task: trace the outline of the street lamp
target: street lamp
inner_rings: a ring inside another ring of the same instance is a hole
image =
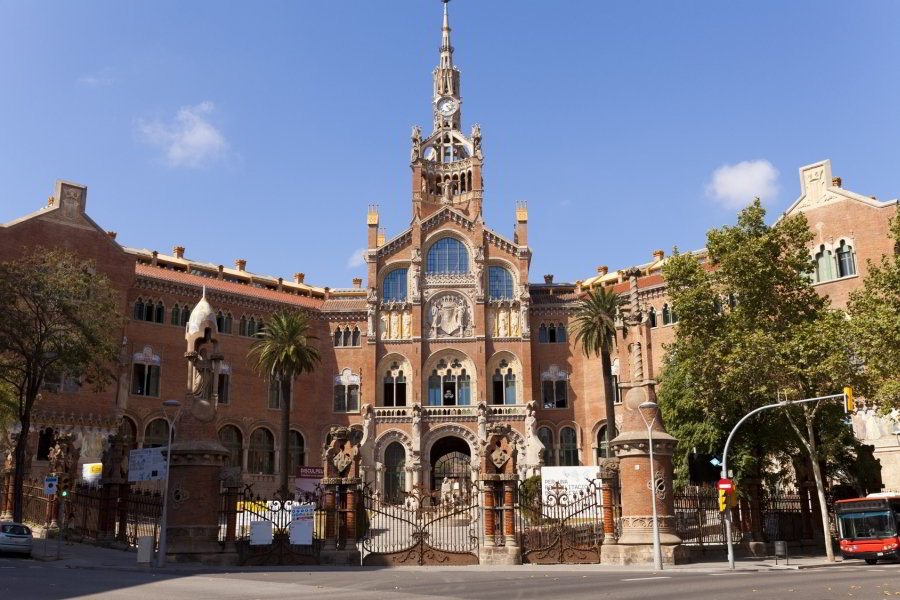
[[[655,470],[653,452],[652,427],[655,423],[658,417],[659,412],[657,403],[651,401],[647,401],[640,404],[638,407],[642,418],[647,427],[648,434],[650,473],[651,478],[650,482],[652,502],[654,568],[657,570],[663,570],[661,551],[659,527],[658,520],[656,490],[657,484],[655,474]],[[652,409],[654,412],[653,420],[648,423],[643,411],[645,409]]]
[[[168,443],[166,461],[166,468],[165,489],[163,502],[159,546],[157,558],[157,566],[162,567],[165,563],[165,557],[167,549],[167,539],[166,534],[167,528],[169,485],[169,476],[171,460],[171,451],[173,443],[174,431],[174,425],[181,411],[181,403],[177,400],[167,400],[162,402],[165,417],[168,424]],[[176,409],[174,413],[171,417],[167,409],[172,408]]]

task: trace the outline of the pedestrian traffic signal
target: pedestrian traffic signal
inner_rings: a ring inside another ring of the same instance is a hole
[[[60,478],[57,488],[60,497],[64,498],[68,496],[70,491],[71,485],[71,481],[69,476],[64,476]]]
[[[845,413],[852,413],[854,409],[853,391],[851,387],[844,387]]]
[[[718,504],[720,512],[724,512],[728,506],[728,502],[727,493],[725,489],[718,489]]]

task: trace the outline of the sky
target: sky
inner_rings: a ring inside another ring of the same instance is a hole
[[[410,130],[416,123],[431,131],[431,74],[438,61],[442,7],[438,0],[224,2],[220,1],[0,1],[0,223],[42,207],[58,178],[88,185],[87,213],[124,245],[170,253],[173,245],[185,245],[188,259],[228,265],[243,257],[250,271],[286,277],[302,270],[313,285],[346,287],[365,272],[358,252],[366,245],[366,206],[378,203],[388,239],[411,223]],[[652,250],[700,249],[710,228],[733,223],[740,208],[759,195],[773,220],[800,195],[799,167],[828,158],[847,189],[883,200],[900,197],[900,1],[655,2],[456,0],[449,4],[455,63],[461,70],[463,132],[479,122],[484,137],[486,226],[511,239],[516,201],[528,202],[532,282],[554,273],[557,282],[586,279],[602,264],[614,269],[650,261]]]

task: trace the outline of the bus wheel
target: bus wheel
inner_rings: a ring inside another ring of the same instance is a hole
[[[865,559],[865,563],[869,565],[874,565],[877,563],[877,559],[876,559],[868,558],[870,559]]]

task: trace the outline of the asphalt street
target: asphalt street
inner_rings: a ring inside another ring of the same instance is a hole
[[[851,565],[801,570],[724,571],[670,570],[659,573],[644,571],[617,571],[607,567],[579,566],[492,568],[482,567],[458,568],[341,569],[320,567],[311,569],[274,569],[237,572],[213,571],[158,572],[99,568],[69,568],[39,561],[0,557],[0,599],[56,600],[68,598],[158,600],[199,600],[308,599],[445,598],[474,599],[490,598],[533,599],[563,598],[580,599],[751,599],[869,599],[900,598],[900,564]]]

